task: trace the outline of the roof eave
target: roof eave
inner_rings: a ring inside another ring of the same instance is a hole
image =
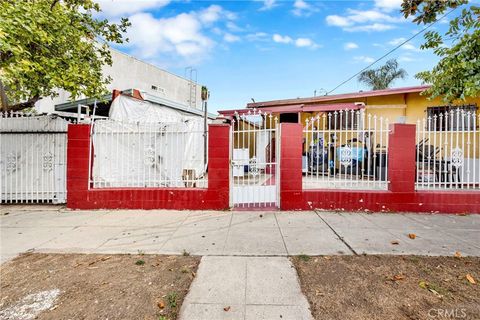
[[[408,87],[387,89],[383,90],[374,90],[370,91],[340,94],[329,96],[312,97],[306,98],[289,99],[279,100],[265,101],[253,103],[248,103],[246,108],[257,108],[277,106],[281,106],[293,104],[300,104],[319,103],[340,100],[352,99],[369,97],[390,95],[421,92],[430,87],[429,85],[421,85],[423,86]]]

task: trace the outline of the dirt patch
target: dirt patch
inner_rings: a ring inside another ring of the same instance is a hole
[[[25,254],[0,266],[0,319],[7,319],[165,319],[176,320],[179,309],[193,279],[201,257],[185,256],[140,255],[56,254]]]
[[[389,320],[410,319],[480,319],[480,258],[474,258],[398,256],[342,256],[318,257],[298,256],[291,259],[297,269],[303,291],[309,300],[313,315],[316,320],[325,319],[350,319],[354,320],[375,319]],[[477,284],[471,284],[471,279]]]

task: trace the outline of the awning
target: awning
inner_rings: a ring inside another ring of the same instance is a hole
[[[364,108],[366,107],[362,104],[348,103],[339,103],[335,104],[325,104],[307,105],[303,106],[303,111],[306,112],[330,111],[351,110],[359,110]]]
[[[263,112],[279,114],[289,113],[308,112],[326,112],[330,111],[353,110],[359,110],[365,108],[365,105],[362,103],[337,103],[333,104],[307,104],[309,105],[301,104],[283,106],[261,107],[257,109]],[[231,117],[236,111],[240,114],[253,110],[252,107],[248,109],[232,110],[226,110],[218,111],[220,114],[226,117]]]
[[[291,105],[285,106],[258,108],[258,109],[266,112],[279,113],[294,113],[301,112],[304,106],[303,104],[299,104],[297,105]]]

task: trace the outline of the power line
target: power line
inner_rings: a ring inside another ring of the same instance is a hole
[[[342,82],[333,89],[327,92],[326,95],[327,95],[333,92],[337,89],[357,76],[364,71],[368,69],[375,64],[401,47],[416,37],[424,32],[435,24],[443,19],[456,10],[456,7],[445,14],[435,21],[428,25],[418,32],[411,37],[404,41],[376,60],[355,74],[344,81]]]

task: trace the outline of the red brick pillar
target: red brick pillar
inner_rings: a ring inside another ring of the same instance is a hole
[[[415,161],[416,143],[415,138],[416,126],[412,124],[390,124],[388,159],[388,177],[390,182],[389,187],[389,191],[396,193],[413,193],[415,189],[415,174],[416,166]]]
[[[68,140],[67,145],[67,208],[83,208],[87,202],[88,196],[89,170],[90,163],[89,158],[90,134],[90,125],[84,124],[69,124],[67,136]]]
[[[208,143],[208,185],[207,200],[211,205],[213,202],[215,209],[225,209],[229,208],[230,174],[230,125],[226,124],[209,124]]]
[[[280,206],[282,210],[301,209],[303,200],[302,197],[302,149],[303,129],[301,124],[289,123],[280,123],[280,136],[281,140],[280,153]]]

